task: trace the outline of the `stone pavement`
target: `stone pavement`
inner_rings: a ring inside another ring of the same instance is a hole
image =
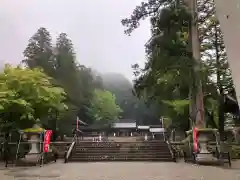
[[[0,171],[0,180],[135,180],[133,179],[140,180],[225,180],[240,180],[240,166],[231,168],[232,169],[227,168],[208,166],[198,166],[190,164],[186,164],[182,162],[176,163],[171,162],[167,163],[159,162],[108,162],[86,163],[72,163],[64,164],[61,162],[50,164],[42,167],[12,168],[7,169],[1,168]]]

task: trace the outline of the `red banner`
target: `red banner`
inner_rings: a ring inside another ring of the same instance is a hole
[[[52,130],[46,130],[44,138],[44,143],[43,147],[44,145],[43,149],[44,147],[44,152],[48,152],[49,150],[49,146],[51,138],[52,132]]]
[[[197,128],[194,128],[193,131],[193,137],[194,151],[197,152],[198,150],[198,143],[197,132]]]

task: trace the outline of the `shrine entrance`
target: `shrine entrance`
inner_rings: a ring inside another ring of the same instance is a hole
[[[161,125],[139,126],[133,121],[127,120],[115,122],[111,125],[100,125],[96,126],[80,127],[80,129],[83,133],[83,139],[77,142],[73,148],[72,146],[72,152],[67,154],[71,154],[65,162],[72,161],[174,161],[176,158],[169,143],[164,130]]]

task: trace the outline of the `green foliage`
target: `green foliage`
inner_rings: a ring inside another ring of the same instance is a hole
[[[149,97],[161,97],[161,99],[173,99],[180,94],[182,89],[186,89],[192,81],[193,76],[192,71],[192,67],[194,66],[194,62],[191,57],[191,53],[188,49],[187,40],[182,40],[179,36],[179,31],[187,31],[182,33],[187,33],[188,29],[182,29],[183,24],[179,24],[184,21],[189,22],[188,17],[186,13],[184,9],[180,9],[177,13],[173,8],[170,7],[162,10],[160,16],[162,18],[153,17],[152,23],[152,27],[153,37],[150,41],[146,48],[148,55],[148,60],[144,69],[136,68],[134,70],[139,72],[135,74],[140,74],[137,78],[135,82],[135,86],[137,93],[144,89],[149,93]],[[180,17],[187,18],[185,19],[180,19]],[[183,16],[179,16],[182,14],[186,14]],[[185,98],[187,98],[187,94],[185,94]],[[159,31],[155,31],[156,28]],[[160,96],[164,94],[164,96]]]
[[[35,122],[35,120],[40,119],[48,115],[48,113],[54,110],[57,111],[64,111],[67,107],[63,102],[65,98],[65,94],[64,90],[58,87],[54,87],[50,82],[50,78],[46,75],[39,69],[34,69],[32,70],[20,67],[14,68],[9,65],[6,65],[3,73],[0,74],[0,94],[1,104],[0,108],[1,120],[1,125],[5,128],[22,128],[31,127]]]
[[[177,100],[169,101],[166,100],[162,102],[169,106],[175,111],[177,115],[182,115],[184,113],[184,109],[189,106],[189,100]]]
[[[139,99],[134,95],[133,90],[133,86],[131,82],[126,78],[122,75],[117,73],[108,73],[102,75],[103,87],[114,94],[116,98],[116,104],[117,104],[121,107],[122,111],[120,114],[121,118],[126,119],[132,119],[136,120],[138,124],[148,125],[159,124],[159,118],[161,115],[162,109],[159,109],[157,103],[147,104],[146,103],[143,99]]]
[[[147,99],[148,101],[153,99],[159,103],[160,109],[164,109],[164,114],[172,119],[174,124],[183,120],[186,122],[190,116],[188,110],[191,109],[195,111],[196,100],[193,96],[198,90],[197,81],[201,80],[203,84],[205,110],[208,117],[211,121],[220,122],[224,122],[224,111],[220,105],[223,103],[222,96],[233,89],[232,77],[227,63],[226,52],[223,41],[223,36],[221,32],[219,23],[215,15],[215,6],[213,0],[207,1],[198,1],[197,5],[198,15],[198,25],[200,37],[201,55],[200,75],[197,76],[195,72],[195,62],[192,57],[192,49],[189,37],[189,30],[192,20],[188,12],[187,4],[180,0],[150,0],[141,2],[141,5],[136,7],[130,17],[122,20],[122,24],[126,27],[125,33],[129,35],[140,25],[140,21],[147,17],[151,17],[151,27],[152,37],[146,46],[147,60],[145,66],[142,70],[137,64],[133,65],[134,73],[136,76],[135,85],[135,90],[138,97]],[[191,108],[188,108],[189,104]]]
[[[139,27],[140,23],[140,21],[145,19],[148,17],[159,17],[159,12],[161,12],[161,9],[167,6],[173,6],[173,7],[177,6],[181,4],[184,4],[182,0],[148,0],[146,1],[142,1],[141,4],[134,9],[132,15],[131,14],[130,18],[126,18],[121,21],[123,25],[127,28],[125,31],[126,34],[130,35],[135,29]]]
[[[25,59],[24,61],[28,67],[33,68],[37,68],[39,67],[43,69],[45,73],[52,77],[51,82],[56,85],[61,87],[65,90],[67,99],[66,100],[70,108],[68,112],[63,114],[58,114],[58,118],[63,119],[62,123],[68,126],[69,130],[72,128],[72,124],[77,116],[81,119],[89,124],[94,121],[92,115],[90,111],[90,106],[94,88],[101,87],[101,82],[99,78],[95,78],[92,73],[91,69],[88,68],[79,64],[78,64],[72,41],[68,37],[66,33],[62,33],[57,37],[56,46],[52,45],[50,34],[45,28],[40,28],[33,36],[30,40],[28,45],[24,53]],[[69,123],[69,120],[73,122]]]
[[[31,68],[41,67],[45,67],[44,70],[44,72],[51,76],[53,75],[53,70],[55,67],[54,59],[50,58],[53,56],[53,53],[51,49],[49,48],[52,48],[52,44],[51,41],[52,39],[50,34],[46,28],[40,27],[37,32],[30,38],[29,43],[27,47],[23,52],[25,59],[22,61],[26,64]]]
[[[106,121],[104,122],[115,120],[119,118],[119,114],[122,112],[121,108],[117,105],[115,101],[116,99],[114,95],[110,92],[105,90],[95,89],[94,92],[93,100],[92,101],[92,105],[91,109],[94,116],[97,121]]]
[[[193,85],[195,77],[193,73],[193,67],[195,66],[195,62],[192,57],[191,48],[188,44],[188,40],[190,17],[185,8],[182,5],[177,8],[170,3],[168,7],[162,8],[160,14],[151,15],[151,25],[152,37],[146,46],[147,57],[148,57],[145,67],[142,69],[137,65],[132,66],[135,72],[136,78],[134,86],[135,86],[135,91],[138,96],[145,99],[150,102],[158,102],[159,107],[162,111],[162,115],[169,117],[172,123],[187,129],[188,125],[188,118],[189,114],[187,110],[189,106],[189,87]]]
[[[25,57],[24,61],[28,67],[33,68],[40,67],[48,75],[52,77],[51,82],[55,85],[62,87],[66,93],[66,103],[69,108],[67,112],[57,114],[58,118],[62,119],[61,123],[58,123],[58,128],[63,132],[71,132],[72,125],[70,124],[74,123],[77,115],[82,120],[89,124],[91,124],[100,119],[107,120],[113,120],[120,116],[124,118],[136,119],[140,123],[152,124],[159,119],[159,108],[155,105],[147,106],[144,100],[140,100],[135,97],[132,92],[133,86],[128,80],[124,78],[121,80],[120,76],[116,76],[112,75],[108,76],[101,75],[101,76],[94,74],[92,70],[78,63],[76,59],[77,59],[72,42],[65,33],[61,33],[57,38],[56,46],[52,45],[50,34],[45,28],[40,28],[34,36],[30,39],[29,44],[24,52]],[[104,106],[99,104],[96,100],[98,98],[102,99],[105,98],[108,103],[104,103]],[[112,78],[111,82],[108,81],[108,77]],[[50,115],[55,118],[53,111]],[[115,95],[114,96],[107,93],[108,91]],[[100,94],[96,94],[96,91],[100,91]],[[107,89],[106,93],[103,89]]]

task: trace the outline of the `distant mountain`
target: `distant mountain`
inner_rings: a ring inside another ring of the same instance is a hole
[[[2,61],[0,64],[0,72],[3,72],[5,65]]]
[[[94,69],[91,69],[91,72],[93,76],[101,76],[101,72],[100,74],[97,70]]]
[[[160,110],[153,107],[154,106],[148,107],[147,107],[143,100],[138,99],[137,97],[133,95],[132,91],[133,89],[133,85],[124,75],[117,73],[109,73],[101,75],[102,79],[102,80],[104,88],[105,88],[115,94],[117,105],[118,103],[123,111],[121,115],[122,118],[127,119],[132,119],[136,120],[139,124],[159,124],[157,113]]]
[[[113,93],[116,97],[116,101],[123,111],[121,115],[122,118],[127,119],[132,119],[136,120],[139,124],[154,124],[159,123],[159,121],[157,117],[155,109],[151,107],[149,109],[146,105],[143,100],[139,100],[138,98],[134,96],[132,92],[133,88],[133,84],[123,75],[118,73],[106,73],[101,75],[102,80],[103,84],[103,87]]]
[[[114,89],[118,89],[118,91],[132,91],[133,86],[132,85],[130,81],[123,75],[119,73],[106,73],[101,75],[103,82],[104,87],[108,89],[109,88]]]

